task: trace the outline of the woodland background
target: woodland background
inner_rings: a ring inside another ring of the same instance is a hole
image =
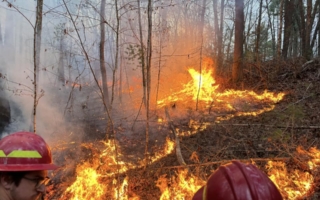
[[[172,132],[172,125],[182,130],[190,129],[190,120],[198,121],[200,125],[211,123],[206,129],[199,128],[195,130],[197,134],[180,140],[182,156],[187,159],[196,151],[198,159],[185,160],[186,164],[218,162],[207,167],[199,167],[198,175],[204,178],[218,165],[233,159],[243,159],[260,158],[261,163],[271,158],[286,157],[293,158],[292,154],[300,144],[307,149],[312,146],[319,147],[319,121],[320,69],[319,65],[320,49],[320,0],[116,0],[45,0],[17,0],[13,1],[3,0],[0,5],[0,132],[3,136],[18,130],[29,130],[41,134],[51,143],[76,141],[80,142],[114,138],[118,140],[120,148],[129,160],[135,157],[144,160],[144,166],[152,168],[147,158],[155,152]],[[173,124],[162,125],[167,129],[159,129],[158,118],[165,117],[164,110],[157,107],[157,101],[164,98],[180,87],[189,77],[186,69],[191,66],[199,71],[203,70],[203,61],[206,57],[213,60],[212,69],[213,75],[221,91],[230,89],[262,91],[267,90],[286,93],[284,100],[278,103],[274,110],[258,116],[234,117],[224,124],[215,123],[215,116],[199,110],[196,103],[190,105],[187,111],[179,108],[179,102],[167,102],[173,119]],[[169,155],[157,164],[168,167],[183,164],[173,155]],[[133,189],[145,199],[157,198],[160,192],[155,188],[154,196],[139,187]],[[298,162],[290,161],[292,168],[301,167]],[[139,181],[151,182],[140,178]]]

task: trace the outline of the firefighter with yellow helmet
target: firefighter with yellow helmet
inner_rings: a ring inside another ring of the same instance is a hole
[[[265,174],[252,164],[245,164],[238,161],[233,161],[225,165],[221,166],[211,175],[207,181],[206,185],[202,187],[197,191],[192,200],[281,200],[283,199],[279,191],[273,182]]]
[[[58,168],[52,161],[51,151],[49,147],[42,137],[34,133],[28,132],[17,132],[9,135],[0,140],[0,200],[34,200],[41,199],[44,195],[46,190],[45,185],[48,181],[48,170],[54,170]]]

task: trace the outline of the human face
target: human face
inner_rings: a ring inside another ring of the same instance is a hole
[[[24,176],[21,180],[20,184],[17,186],[13,183],[12,182],[10,193],[12,200],[36,200],[41,199],[41,198],[45,193],[46,189],[45,184],[46,184],[45,180],[47,180],[47,171],[33,171],[24,175]]]

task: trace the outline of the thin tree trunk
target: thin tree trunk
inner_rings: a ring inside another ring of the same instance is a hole
[[[227,55],[227,59],[230,60],[232,57],[230,52],[231,50],[231,46],[232,38],[234,35],[234,29],[235,25],[234,24],[229,32],[230,33],[229,36],[229,42],[227,46],[227,52],[226,50]]]
[[[258,21],[256,32],[256,38],[255,51],[254,49],[255,55],[255,60],[258,61],[260,60],[259,55],[260,38],[261,32],[261,26],[262,10],[263,0],[260,0],[259,12]]]
[[[218,66],[221,68],[223,65],[224,56],[223,52],[224,52],[223,42],[223,38],[224,22],[224,0],[221,0],[221,5],[220,22],[220,26],[219,30],[220,29],[218,33]]]
[[[33,117],[33,130],[36,134],[36,115],[38,99],[37,92],[38,88],[39,72],[40,56],[41,50],[41,43],[42,23],[42,16],[43,4],[43,0],[37,0],[36,16],[36,20],[34,30],[34,98]]]
[[[143,100],[145,107],[146,105],[146,97],[147,99],[146,91],[147,93],[146,74],[145,57],[144,46],[143,41],[142,26],[141,19],[141,15],[140,0],[137,0],[138,6],[138,15],[139,29],[140,41],[141,59],[141,64],[142,70],[141,68],[142,73],[142,77],[143,91]]]
[[[147,71],[147,89],[146,108],[147,121],[146,130],[146,138],[145,157],[146,161],[145,165],[147,168],[148,162],[148,156],[149,136],[149,122],[150,118],[149,114],[150,104],[151,82],[151,67],[152,47],[152,0],[148,0],[148,7],[147,11],[148,15],[148,31],[147,50],[147,67],[146,65]]]
[[[201,37],[200,49],[200,53],[199,76],[199,81],[197,94],[196,109],[197,110],[198,110],[198,106],[199,96],[201,91],[202,79],[202,70],[203,48],[203,41],[204,23],[204,17],[206,9],[206,0],[203,0],[203,2],[201,10],[201,17],[200,21],[201,27],[200,37]]]
[[[320,58],[320,28],[318,28],[318,55]],[[320,20],[320,15],[318,15],[318,24]],[[318,12],[320,13],[320,5],[319,8]]]
[[[60,41],[59,54],[59,58],[58,73],[58,77],[60,82],[64,85],[65,83],[65,77],[64,68],[65,64],[64,62],[65,58],[64,51],[64,33],[65,32],[61,31]]]
[[[277,49],[277,57],[280,58],[281,58],[281,50],[282,38],[282,34],[283,18],[283,9],[284,1],[286,0],[280,0],[279,15],[279,29],[278,34]]]
[[[112,87],[111,104],[113,103],[115,90],[116,78],[116,73],[118,68],[119,54],[119,35],[120,19],[118,11],[118,0],[115,0],[116,19],[116,44],[115,61],[115,65],[113,71]]]
[[[244,21],[244,1],[242,0],[235,0],[235,35],[234,54],[234,58],[233,62],[232,75],[233,82],[235,83],[242,80],[243,66],[242,67],[243,49],[243,41]]]
[[[109,101],[109,97],[107,81],[107,73],[105,61],[105,12],[106,0],[102,0],[101,2],[100,13],[100,43],[99,47],[100,63],[100,68],[102,79],[102,86],[104,98],[106,102],[107,106],[110,106]]]
[[[247,12],[246,19],[247,18],[249,19],[247,28],[246,33],[244,36],[244,52],[248,52],[249,46],[248,48],[248,44],[251,42],[247,41],[248,40],[251,38],[249,36],[251,31],[252,25],[251,26],[252,14],[253,6],[247,6],[247,9],[246,14]],[[250,12],[249,10],[250,7]],[[248,16],[249,14],[249,17],[247,17]],[[249,1],[248,3],[250,3]],[[252,3],[252,0],[251,1]]]
[[[285,6],[284,21],[284,32],[283,43],[282,56],[285,60],[288,56],[288,51],[289,45],[292,29],[292,25],[293,21],[292,19],[292,15],[294,11],[294,5],[292,0],[286,0],[285,3],[284,8]]]
[[[276,50],[275,35],[273,28],[273,25],[271,19],[271,15],[269,9],[269,4],[268,0],[266,0],[266,6],[268,18],[268,28],[270,28],[271,35],[272,41],[272,51],[273,53],[272,54],[274,58],[276,55]]]
[[[219,38],[218,36],[220,31],[219,30],[218,16],[217,5],[217,0],[213,0],[213,14],[214,20],[213,18],[214,24],[214,30],[215,32],[214,43],[217,48],[214,49],[214,54],[215,58],[219,59],[218,58],[218,53],[217,53],[219,48],[218,43],[218,38]]]
[[[305,17],[303,1],[301,0],[298,1],[298,6],[300,17],[299,15],[300,19],[300,30],[301,46],[301,51],[303,56],[304,56],[308,55],[306,53],[307,50],[306,45],[306,34],[305,29],[306,31],[305,19],[304,19]]]

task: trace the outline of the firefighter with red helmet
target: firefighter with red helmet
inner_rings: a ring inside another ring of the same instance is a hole
[[[42,137],[34,133],[28,132],[17,132],[9,135],[0,140],[0,200],[35,200],[43,198],[46,189],[45,185],[48,181],[48,170],[54,170],[59,167],[52,163],[52,158],[51,151],[49,147]]]
[[[273,182],[268,178],[266,174],[259,170],[258,168],[251,164],[245,164],[238,161],[232,161],[231,163],[221,166],[211,175],[207,181],[206,185],[200,188],[195,194],[192,200],[281,200],[283,199],[279,191]]]

